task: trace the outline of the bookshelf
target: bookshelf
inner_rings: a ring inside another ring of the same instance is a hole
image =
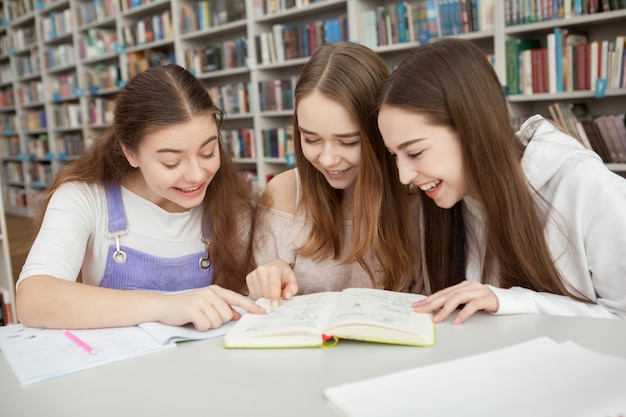
[[[38,196],[64,162],[73,158],[100,136],[111,120],[114,100],[120,88],[138,71],[165,62],[175,62],[189,69],[201,80],[226,115],[223,129],[227,145],[243,175],[262,189],[270,177],[290,166],[289,141],[293,107],[289,94],[302,67],[320,43],[344,39],[365,43],[379,53],[392,69],[418,44],[440,36],[458,36],[474,41],[491,60],[504,86],[507,82],[506,41],[512,38],[534,38],[545,48],[548,35],[558,28],[585,31],[592,40],[614,40],[618,34],[625,35],[626,9],[575,16],[576,0],[558,0],[557,4],[569,5],[571,17],[548,20],[519,8],[520,4],[548,5],[548,0],[526,3],[519,0],[481,0],[479,9],[473,0],[417,0],[411,1],[333,0],[0,0],[0,161],[5,212],[25,216],[35,215]],[[626,88],[609,88],[600,96],[592,90],[510,95],[511,115],[519,118],[536,112],[550,117],[549,106],[556,102],[585,102],[595,116],[620,112],[626,102]],[[626,163],[609,163],[610,170],[626,172]]]
[[[11,262],[5,215],[3,207],[2,195],[0,195],[0,293],[2,296],[2,302],[0,302],[0,324],[9,324],[15,321],[16,316],[15,307],[14,281]],[[2,185],[2,178],[0,178],[0,185]]]

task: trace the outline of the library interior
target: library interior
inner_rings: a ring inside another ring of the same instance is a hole
[[[391,72],[418,45],[446,37],[457,37],[475,42],[492,64],[506,94],[512,126],[519,127],[530,115],[541,114],[598,155],[610,170],[626,177],[626,0],[382,0],[0,0],[0,299],[3,325],[18,323],[15,308],[15,284],[35,236],[39,200],[61,167],[97,141],[112,121],[116,96],[132,77],[150,67],[171,63],[180,64],[202,82],[218,107],[225,111],[222,142],[245,180],[260,191],[277,174],[295,165],[293,137],[293,89],[303,66],[321,44],[345,40],[366,45],[382,57]],[[617,341],[626,348],[626,339]]]

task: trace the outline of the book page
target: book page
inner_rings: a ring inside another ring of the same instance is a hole
[[[342,295],[329,327],[334,328],[339,326],[355,324],[377,326],[413,333],[423,332],[428,335],[433,332],[432,314],[417,314],[410,305],[414,302],[423,299],[424,295],[363,288],[351,288],[343,291]]]
[[[626,359],[593,352],[571,342],[560,344],[544,337],[516,345],[469,357],[412,369],[352,383],[327,388],[324,393],[331,407],[339,411],[342,416],[353,417],[374,417],[387,416],[402,417],[425,416],[476,417],[493,416],[524,417],[528,416],[539,417],[565,416],[572,417],[595,417],[624,416],[626,409]]]
[[[158,322],[146,322],[138,324],[138,326],[160,343],[163,344],[175,343],[184,341],[199,340],[203,340],[221,336],[227,333],[234,325],[237,321],[228,321],[218,328],[201,331],[196,330],[192,323],[182,326],[174,326],[168,325]],[[243,316],[246,312],[245,310],[236,306],[232,307]]]
[[[231,330],[226,335],[226,346],[238,339],[251,339],[282,335],[298,336],[311,335],[321,336],[337,301],[340,293],[326,292],[296,296],[289,300],[282,300],[280,307],[272,308],[269,300],[261,298],[256,301],[267,311],[265,315],[245,314]]]
[[[75,330],[71,332],[82,341],[95,350],[95,354],[90,354],[65,335],[63,330],[31,328],[18,324],[0,328],[0,350],[22,385],[28,384],[119,361],[176,346],[174,344],[164,345],[155,340],[137,326],[115,328],[80,330]]]

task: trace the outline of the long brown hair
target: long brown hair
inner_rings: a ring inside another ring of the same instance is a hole
[[[133,77],[117,96],[113,123],[107,129],[101,138],[94,142],[79,158],[64,165],[44,195],[38,223],[39,227],[51,196],[59,186],[69,181],[82,181],[88,183],[107,183],[121,180],[134,169],[128,162],[122,150],[122,145],[135,153],[147,134],[188,121],[198,116],[213,116],[219,130],[223,117],[222,111],[216,107],[204,86],[190,73],[178,65],[164,65],[146,70]],[[245,276],[251,269],[250,231],[254,207],[253,192],[236,173],[235,165],[224,148],[222,139],[219,148],[221,166],[208,187],[203,203],[203,224],[208,226],[211,240],[217,243],[209,245],[211,260],[214,264],[215,283],[242,292],[245,287]]]
[[[486,217],[486,251],[482,274],[483,283],[497,270],[499,286],[505,288],[516,286],[568,296],[580,300],[563,282],[551,256],[541,227],[547,221],[547,212],[535,200],[536,192],[529,188],[521,164],[524,148],[517,140],[510,120],[505,97],[496,74],[483,52],[471,41],[446,38],[416,48],[391,75],[381,90],[380,106],[389,106],[413,112],[425,117],[433,124],[447,127],[459,134],[467,175],[480,201],[484,204]],[[428,273],[432,290],[436,291],[456,282],[464,262],[460,262],[462,230],[461,201],[449,210],[437,207],[433,201],[422,194],[424,238],[423,245]]]
[[[413,280],[416,261],[408,211],[408,189],[400,184],[395,166],[389,158],[376,123],[376,100],[378,89],[389,72],[383,60],[375,53],[366,47],[349,42],[339,42],[324,45],[311,57],[299,76],[294,95],[296,111],[303,98],[315,91],[341,104],[349,113],[358,126],[362,138],[361,159],[355,191],[353,213],[353,233],[350,242],[342,242],[339,232],[342,221],[342,205],[343,191],[332,188],[321,173],[303,156],[297,114],[294,120],[295,153],[302,184],[302,195],[299,205],[312,225],[309,237],[297,253],[318,259],[337,258],[341,252],[342,245],[351,244],[351,249],[344,262],[358,261],[368,273],[374,285],[381,284],[375,282],[371,265],[365,256],[372,253],[381,266],[384,278],[383,287],[394,290],[405,290]]]

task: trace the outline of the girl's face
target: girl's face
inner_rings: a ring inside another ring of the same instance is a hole
[[[345,108],[339,103],[324,96],[315,91],[299,101],[297,113],[302,149],[305,158],[319,171],[323,174],[332,188],[343,190],[353,187],[356,182],[361,158],[361,137],[359,128]]]
[[[124,148],[125,154],[131,166],[138,168],[142,175],[145,184],[141,184],[133,191],[170,212],[182,212],[201,204],[208,186],[220,167],[218,128],[212,116],[198,116],[187,122],[172,126],[147,134],[135,153]]]
[[[378,124],[386,146],[390,153],[394,155],[399,173],[400,181],[404,184],[412,183],[419,188],[441,208],[450,208],[468,194],[468,186],[466,182],[460,139],[457,133],[446,127],[431,124],[420,114],[388,106],[382,106],[378,116]]]

